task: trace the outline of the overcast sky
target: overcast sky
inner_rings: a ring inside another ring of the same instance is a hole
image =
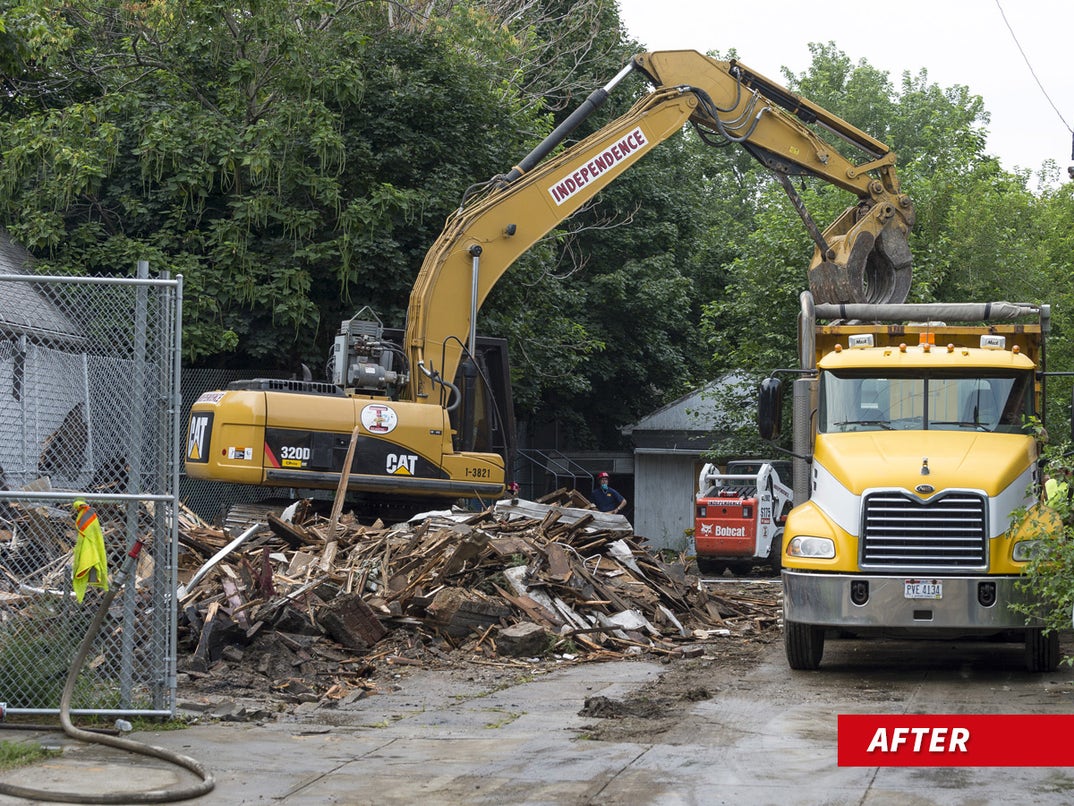
[[[1056,160],[1065,181],[1067,166],[1073,165],[1071,128],[1074,124],[1074,3],[1069,0],[926,0],[904,0],[896,4],[878,5],[858,0],[795,1],[767,0],[731,4],[710,0],[619,0],[621,17],[630,35],[649,50],[693,49],[703,52],[736,48],[741,62],[782,84],[782,66],[800,74],[810,66],[809,42],[832,42],[855,63],[863,59],[888,73],[895,87],[900,87],[902,72],[927,69],[930,82],[946,88],[959,83],[981,97],[990,116],[988,152],[998,157],[1004,167],[1038,169],[1046,158]]]

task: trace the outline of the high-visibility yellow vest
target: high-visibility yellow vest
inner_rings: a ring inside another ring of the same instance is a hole
[[[82,602],[89,585],[108,591],[107,553],[100,524],[96,511],[83,502],[76,502],[76,525],[79,532],[73,554],[73,588],[78,602]]]

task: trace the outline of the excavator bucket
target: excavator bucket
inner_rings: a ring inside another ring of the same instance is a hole
[[[912,211],[897,212],[892,204],[877,204],[863,213],[860,207],[849,208],[822,234],[828,247],[825,253],[819,246],[815,251],[809,274],[810,288],[817,303],[903,303],[908,296],[912,277],[912,263],[908,237],[913,221]]]

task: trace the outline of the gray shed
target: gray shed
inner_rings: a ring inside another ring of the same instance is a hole
[[[70,316],[48,298],[37,283],[8,280],[0,282],[0,435],[0,483],[19,487],[42,475],[56,476],[72,483],[92,470],[92,453],[89,445],[88,382],[86,375],[85,337]],[[0,229],[0,275],[29,275],[33,258]]]
[[[692,551],[693,508],[699,473],[705,461],[701,456],[712,447],[719,420],[725,421],[714,393],[717,388],[746,382],[742,376],[727,375],[664,406],[622,430],[634,444],[634,527],[637,534],[648,539],[653,548]]]

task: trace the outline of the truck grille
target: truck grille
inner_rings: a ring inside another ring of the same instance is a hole
[[[869,494],[863,502],[862,567],[907,568],[979,569],[987,565],[986,503],[983,496],[965,493],[952,493],[923,502],[910,495],[894,491]]]

